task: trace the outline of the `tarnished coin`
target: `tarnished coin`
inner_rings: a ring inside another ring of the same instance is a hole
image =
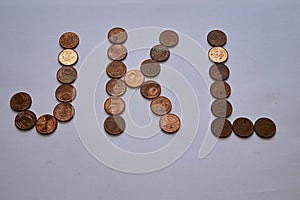
[[[212,65],[209,70],[209,74],[211,78],[215,80],[220,81],[228,79],[230,71],[229,73],[229,71],[228,67],[224,64],[218,63],[216,63]]]
[[[120,116],[116,115],[112,116],[109,116],[105,119],[104,124],[104,128],[107,133],[111,135],[118,135],[122,133],[125,129],[126,124],[124,119]]]
[[[75,113],[75,110],[73,106],[69,103],[60,103],[56,105],[53,111],[53,116],[59,121],[66,122],[72,119]]]
[[[214,101],[211,106],[211,110],[213,114],[217,117],[229,117],[231,115],[232,111],[232,106],[230,102],[225,99],[218,99]]]
[[[116,28],[112,28],[108,33],[108,38],[111,43],[115,44],[119,44],[124,43],[127,39],[127,31],[126,33],[125,29],[118,27],[114,27]]]
[[[29,109],[32,103],[32,101],[30,95],[24,92],[20,92],[13,95],[10,100],[10,105],[13,110],[17,111],[21,111]]]
[[[161,67],[160,66],[159,62],[156,61],[152,59],[148,59],[143,61],[140,67],[141,72],[146,76],[149,77],[153,77],[157,76],[160,72]]]
[[[114,96],[120,96],[125,93],[127,87],[124,81],[120,79],[112,79],[108,81],[106,85],[106,90],[109,95]]]
[[[76,63],[78,60],[78,55],[76,51],[72,49],[65,49],[63,50],[59,53],[58,58],[59,63],[65,66],[70,66],[76,64]]]
[[[76,89],[70,84],[63,84],[59,86],[56,90],[55,95],[57,99],[58,100],[62,102],[69,102],[73,100],[75,98],[76,94]]]
[[[219,99],[225,98],[229,97],[231,92],[231,88],[230,88],[229,84],[224,81],[216,81],[214,82],[213,82],[210,88],[211,95],[216,98]]]
[[[225,33],[219,30],[212,30],[212,31],[208,33],[207,38],[208,43],[212,46],[221,46],[225,45],[227,41],[227,37],[226,37]]]
[[[77,76],[77,72],[75,68],[70,66],[64,66],[60,68],[57,72],[57,78],[59,82],[67,84],[72,83],[76,80]]]
[[[252,135],[254,131],[254,127],[252,122],[248,119],[243,117],[239,118],[237,118],[233,123],[233,130],[236,135],[240,137],[248,137]]]
[[[49,114],[45,114],[38,118],[37,122],[36,123],[36,129],[39,133],[43,135],[47,135],[51,134],[56,130],[57,126],[57,121],[55,117]]]
[[[167,114],[161,117],[159,122],[161,130],[167,133],[174,133],[178,131],[181,125],[180,119],[177,115],[173,114]]]
[[[159,84],[157,82],[150,80],[145,82],[141,85],[140,89],[140,93],[141,91],[142,96],[148,99],[152,99],[157,97],[159,96],[161,92],[161,88]]]
[[[217,137],[221,138],[225,138],[231,135],[232,131],[232,126],[230,122],[230,121],[225,118],[216,118],[211,124],[211,130],[213,134]]]
[[[171,30],[166,30],[164,31],[160,34],[159,39],[160,43],[165,46],[170,47],[176,46],[179,40],[178,34],[175,32]]]
[[[274,122],[271,119],[263,117],[264,118],[261,118],[256,121],[254,126],[256,134],[261,137],[264,138],[269,138],[275,135],[276,131],[276,126]]]
[[[160,62],[164,62],[164,61],[168,60],[169,56],[170,56],[170,52],[168,48],[162,45],[155,45],[155,46],[151,48],[150,53],[151,58],[156,61]]]
[[[167,97],[163,96],[159,96],[155,98],[151,101],[150,107],[153,113],[157,114],[158,115],[164,115],[170,112],[172,108],[172,104],[170,100]]]
[[[138,70],[131,70],[129,71],[125,74],[124,79],[125,83],[130,87],[137,87],[141,86],[144,81],[145,78],[142,72]]]
[[[123,62],[119,61],[113,61],[107,65],[106,70],[107,75],[111,77],[112,78],[120,78],[124,76],[127,70],[126,66]]]
[[[215,63],[222,63],[227,61],[228,57],[228,53],[226,49],[222,47],[214,47],[210,49],[208,53],[209,57],[210,60]]]
[[[62,34],[59,40],[59,43],[62,48],[68,49],[72,49],[77,47],[79,43],[79,39],[78,35],[72,32],[67,32],[63,34]]]
[[[23,130],[28,130],[34,127],[36,123],[37,119],[36,115],[32,111],[27,110],[19,112],[15,118],[15,125],[18,129]]]
[[[108,57],[112,60],[116,61],[120,61],[125,59],[127,55],[127,50],[125,46],[121,44],[114,44],[110,46],[107,52]]]
[[[107,113],[111,115],[118,115],[122,113],[124,111],[125,107],[125,101],[120,97],[119,97],[112,96],[107,99],[106,100],[104,104],[104,108]]]

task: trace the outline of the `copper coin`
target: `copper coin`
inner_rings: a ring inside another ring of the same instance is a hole
[[[36,125],[36,129],[39,133],[43,135],[47,135],[51,134],[56,130],[57,126],[57,121],[55,117],[49,114],[45,114],[38,118]]]
[[[79,39],[78,35],[72,32],[67,32],[63,34],[62,34],[59,40],[59,43],[62,48],[68,49],[72,49],[77,47],[79,43]]]
[[[53,111],[53,116],[59,121],[65,122],[71,120],[73,117],[75,113],[75,110],[73,106],[69,103],[60,103],[56,105]]]
[[[209,74],[211,78],[215,80],[220,81],[228,79],[230,71],[229,73],[229,71],[228,67],[224,64],[218,63],[216,63],[212,65],[209,70]]]
[[[148,59],[143,61],[140,67],[140,69],[143,74],[148,77],[153,77],[157,76],[160,72],[161,67],[160,66],[159,62],[156,61],[151,59]]]
[[[21,111],[29,109],[32,103],[32,101],[30,95],[24,92],[20,92],[13,95],[10,100],[10,105],[13,110],[17,111]]]
[[[125,59],[127,55],[127,50],[125,46],[121,44],[114,44],[110,46],[107,52],[108,57],[112,60],[116,61],[120,61]]]
[[[19,112],[15,118],[15,124],[18,129],[24,130],[28,130],[34,127],[36,123],[37,119],[36,115],[32,111],[27,110]]]
[[[162,130],[167,133],[174,133],[178,131],[181,125],[180,119],[177,115],[173,114],[167,114],[161,117],[159,122],[161,130]]]
[[[120,78],[124,76],[127,70],[126,66],[123,62],[119,61],[113,61],[107,65],[106,70],[107,75],[111,77],[112,78]]]
[[[142,96],[148,99],[152,99],[157,97],[159,96],[161,92],[161,88],[159,84],[157,82],[150,80],[145,82],[141,85],[140,89],[140,93],[141,91]]]
[[[59,86],[56,90],[55,95],[57,99],[58,100],[62,102],[69,102],[73,100],[75,98],[76,94],[76,89],[70,84],[63,84]]]
[[[124,43],[127,39],[127,31],[126,33],[125,29],[118,27],[114,28],[112,28],[108,33],[108,38],[111,43],[115,44],[119,44]]]
[[[210,88],[211,95],[216,98],[219,99],[225,98],[229,97],[231,92],[231,88],[230,88],[229,84],[224,81],[216,81],[214,82],[213,82]]]
[[[172,104],[170,100],[166,97],[162,96],[159,96],[155,98],[151,101],[150,107],[153,113],[157,114],[158,115],[164,115],[170,112],[172,108]]]
[[[107,113],[111,115],[117,115],[122,113],[125,109],[125,104],[124,100],[120,97],[119,97],[112,96],[107,99],[106,100],[104,104],[104,108]]]
[[[58,58],[59,63],[65,66],[70,66],[76,64],[76,63],[78,60],[78,55],[76,51],[72,49],[65,49],[63,50],[59,53]]]
[[[210,60],[215,63],[222,63],[227,61],[228,57],[228,53],[226,49],[222,47],[214,47],[210,49],[208,53],[209,57]]]
[[[275,135],[276,131],[276,126],[274,122],[271,119],[267,118],[263,117],[265,118],[261,118],[256,121],[254,126],[256,134],[261,137],[264,138],[269,138]]]
[[[232,131],[232,126],[230,122],[230,121],[225,118],[216,118],[211,124],[211,130],[213,134],[217,137],[221,138],[225,138],[231,135]]]
[[[114,96],[120,96],[125,93],[127,87],[124,81],[120,79],[112,79],[108,81],[106,85],[106,90],[109,95]]]
[[[218,99],[214,101],[211,106],[211,110],[213,114],[217,117],[229,117],[231,115],[232,111],[232,106],[230,102],[225,99]]]
[[[124,119],[120,116],[116,115],[112,116],[109,116],[105,119],[104,124],[104,128],[107,133],[111,135],[118,135],[122,133],[125,129],[126,124]]]
[[[212,31],[208,33],[207,38],[208,43],[212,46],[221,46],[225,45],[227,41],[227,37],[226,37],[225,33],[219,30],[212,30]]]
[[[124,79],[125,83],[130,87],[137,87],[141,86],[144,81],[145,78],[142,72],[138,70],[131,70],[129,71],[125,74]]]
[[[240,137],[248,137],[252,135],[254,131],[254,127],[252,122],[249,119],[242,117],[237,119],[233,122],[233,130],[236,135]]]
[[[72,83],[76,80],[77,76],[77,72],[75,68],[70,66],[64,66],[60,68],[57,72],[57,78],[59,82],[67,84]]]
[[[168,60],[169,56],[170,56],[170,52],[168,48],[162,45],[155,45],[155,46],[151,48],[150,53],[151,58],[156,61],[160,62],[164,62],[164,61]]]
[[[166,30],[164,31],[160,34],[159,39],[160,43],[165,46],[170,47],[176,46],[179,40],[178,34],[175,32],[171,30]]]

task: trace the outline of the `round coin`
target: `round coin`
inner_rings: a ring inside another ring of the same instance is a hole
[[[114,27],[116,28],[112,28],[108,33],[108,39],[111,43],[115,44],[119,44],[124,43],[127,39],[127,31],[126,33],[125,29],[118,27]]]
[[[160,66],[159,62],[156,61],[152,59],[148,59],[143,61],[140,67],[141,72],[146,76],[149,77],[153,77],[157,76],[160,72],[161,67]]]
[[[15,118],[15,125],[18,129],[23,130],[28,130],[34,127],[36,123],[37,119],[36,115],[32,111],[27,110],[19,112]]]
[[[209,74],[211,78],[215,80],[220,81],[228,79],[230,71],[229,73],[229,71],[228,67],[224,64],[218,63],[216,63],[212,65],[209,70]]]
[[[142,72],[138,70],[131,70],[129,71],[125,74],[124,79],[125,83],[130,87],[137,87],[141,86],[144,81],[145,78]]]
[[[225,99],[218,99],[214,101],[211,106],[211,110],[213,114],[217,117],[229,117],[231,115],[232,111],[232,106],[230,102]]]
[[[126,66],[123,62],[119,61],[113,61],[107,65],[106,70],[107,75],[112,78],[120,78],[124,76],[127,70]]]
[[[248,119],[243,117],[239,118],[237,118],[233,123],[233,130],[234,132],[237,136],[245,138],[250,136],[252,135],[254,131],[254,127],[252,122]]]
[[[57,126],[57,122],[56,118],[49,114],[45,114],[38,118],[38,119],[36,123],[36,129],[39,133],[43,135],[47,135],[51,134],[56,130]]]
[[[211,124],[211,130],[214,135],[219,138],[225,138],[231,135],[232,131],[232,126],[230,122],[230,121],[225,118],[216,118]]]
[[[227,41],[227,37],[226,37],[225,33],[219,30],[213,30],[208,33],[207,38],[208,43],[212,46],[221,46],[225,45]]]
[[[215,63],[225,63],[223,62],[227,61],[228,57],[228,53],[226,49],[221,47],[214,47],[210,49],[208,53],[209,57],[210,60]]]
[[[151,48],[150,53],[151,58],[156,61],[159,62],[163,62],[167,60],[168,60],[169,56],[170,56],[170,52],[168,48],[162,45],[155,45],[155,46]]]
[[[72,49],[65,49],[63,50],[59,53],[58,58],[59,63],[65,66],[70,66],[75,64],[78,60],[78,55],[76,51]]]
[[[171,30],[166,30],[164,31],[160,34],[159,39],[160,43],[165,46],[170,47],[176,46],[179,40],[178,34],[175,32]]]
[[[125,93],[127,87],[124,81],[120,79],[112,79],[108,81],[106,85],[106,90],[109,95],[114,96],[120,96]]]
[[[10,100],[10,105],[13,110],[17,111],[21,111],[29,109],[32,103],[32,101],[30,95],[24,92],[20,92],[13,95]]]
[[[72,32],[67,32],[63,34],[62,34],[59,40],[59,43],[62,48],[68,49],[72,49],[77,47],[79,43],[79,39],[78,35]]]
[[[214,82],[213,82],[210,88],[211,95],[216,98],[219,99],[225,98],[229,97],[231,92],[231,88],[230,88],[229,84],[224,81],[216,81]]]
[[[75,98],[76,94],[76,89],[70,84],[64,84],[60,85],[57,89],[56,88],[55,95],[57,99],[58,100],[62,102],[68,102],[72,101]]]
[[[108,57],[112,60],[116,61],[120,61],[125,59],[127,55],[127,50],[125,46],[121,44],[114,44],[110,46],[107,52]]]
[[[256,121],[254,126],[256,134],[261,137],[264,138],[269,138],[275,135],[276,131],[276,126],[274,122],[271,119],[263,117],[264,118],[261,118]]]
[[[113,116],[109,116],[105,119],[104,124],[104,128],[107,133],[111,135],[118,135],[122,133],[125,129],[126,123],[125,125],[125,121],[121,116],[115,115]]]
[[[73,106],[69,103],[60,103],[56,105],[53,111],[53,116],[59,121],[66,122],[72,119],[75,113],[75,110]]]
[[[140,89],[140,93],[141,91],[142,96],[148,99],[152,99],[157,97],[159,96],[161,92],[161,88],[159,84],[157,82],[150,80],[145,82],[141,85]]]
[[[72,83],[76,80],[77,76],[77,72],[75,68],[70,66],[64,66],[60,68],[57,72],[57,78],[59,82],[67,84]]]
[[[167,114],[161,117],[159,122],[161,130],[165,132],[166,133],[174,133],[178,131],[181,125],[180,119],[177,115],[173,114]]]
[[[159,96],[155,98],[151,101],[150,107],[153,113],[157,114],[158,115],[164,115],[170,112],[172,108],[172,105],[170,100],[166,97],[162,96]]]
[[[124,111],[125,107],[125,103],[123,99],[119,97],[116,97],[112,96],[107,99],[106,100],[104,104],[104,108],[107,113],[111,115],[116,115],[120,114]]]

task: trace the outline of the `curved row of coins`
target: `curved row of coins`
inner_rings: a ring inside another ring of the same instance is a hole
[[[228,54],[227,50],[223,47],[227,41],[227,37],[223,31],[217,30],[213,30],[208,33],[207,38],[208,43],[212,46],[208,53],[208,57],[214,64],[210,67],[209,72],[210,77],[214,80],[210,87],[210,92],[212,96],[216,99],[211,105],[211,111],[216,118],[212,121],[211,126],[211,130],[213,134],[217,137],[221,138],[225,138],[231,135],[232,131],[238,136],[244,138],[250,137],[254,131],[258,134],[257,135],[263,138],[270,138],[275,134],[276,130],[276,125],[271,119],[264,117],[257,119],[254,125],[251,120],[245,117],[240,117],[234,120],[233,124],[227,119],[232,113],[233,109],[231,103],[227,99],[231,93],[231,89],[230,85],[226,81],[230,75],[229,68],[224,64],[228,58]]]
[[[53,114],[44,114],[37,119],[36,115],[33,111],[29,110],[32,103],[32,99],[29,94],[23,92],[19,92],[13,95],[10,100],[10,105],[13,110],[18,112],[15,118],[15,124],[18,129],[23,130],[30,130],[35,126],[38,133],[44,135],[48,135],[52,134],[56,130],[58,125],[57,121],[65,122],[70,121],[73,117],[75,113],[75,109],[70,102],[75,98],[76,94],[76,89],[72,84],[76,80],[77,76],[77,72],[74,66],[78,60],[78,53],[74,49],[79,45],[79,39],[78,35],[72,32],[65,32],[59,39],[59,43],[63,50],[59,53],[58,58],[59,63],[61,64],[61,68],[57,72],[57,80],[62,84],[56,89],[55,93],[56,99],[60,102],[53,108]]]
[[[170,56],[170,52],[168,47],[172,47],[177,45],[179,38],[175,31],[167,30],[161,33],[159,37],[160,44],[152,47],[150,51],[150,58],[143,61],[140,66],[140,70],[134,69],[127,71],[127,67],[123,61],[127,55],[127,50],[124,44],[127,39],[127,33],[125,29],[118,27],[114,27],[108,33],[108,39],[112,45],[108,48],[107,53],[108,57],[112,60],[106,67],[106,72],[110,79],[106,84],[106,91],[109,96],[104,103],[104,109],[109,116],[104,120],[104,128],[107,133],[111,135],[119,135],[125,130],[126,122],[121,116],[121,115],[125,109],[125,102],[121,97],[126,91],[127,86],[133,88],[139,88],[142,96],[147,99],[151,100],[150,107],[153,113],[161,117],[159,123],[160,129],[166,133],[174,133],[178,131],[180,127],[180,119],[176,114],[171,113],[172,105],[171,101],[166,97],[161,95],[161,88],[160,84],[153,80],[144,80],[147,78],[152,78],[158,75],[161,69],[160,62],[164,62],[168,60]]]

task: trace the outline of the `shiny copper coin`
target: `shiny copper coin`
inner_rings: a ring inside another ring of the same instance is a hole
[[[167,133],[174,133],[178,131],[181,125],[180,119],[177,115],[173,114],[167,114],[161,117],[159,122],[161,130],[162,130]]]
[[[225,99],[218,99],[214,101],[211,106],[211,110],[213,114],[217,117],[229,117],[231,115],[232,111],[232,106],[230,102]]]
[[[155,46],[151,48],[150,53],[151,58],[156,61],[159,62],[163,62],[169,59],[170,53],[169,49],[166,47],[162,45],[155,45]]]
[[[141,91],[142,96],[148,99],[152,99],[157,97],[159,96],[161,92],[161,88],[159,84],[157,82],[150,80],[145,82],[141,85],[140,89],[140,93]]]
[[[59,82],[67,84],[72,83],[76,80],[77,76],[77,72],[75,68],[70,66],[64,66],[60,68],[57,72],[57,78]]]
[[[110,46],[107,52],[108,57],[112,60],[116,61],[120,61],[125,59],[127,55],[127,50],[125,46],[121,44],[114,44]]]
[[[221,46],[225,45],[227,41],[227,37],[226,37],[225,33],[219,30],[212,30],[212,31],[208,33],[207,38],[208,43],[212,46]]]
[[[224,81],[216,81],[214,82],[213,82],[210,88],[211,95],[216,98],[219,99],[225,98],[229,97],[231,92],[231,88],[230,88],[229,84]]]
[[[55,95],[57,99],[58,100],[62,102],[69,102],[73,100],[75,98],[76,94],[76,89],[70,84],[63,84],[59,86],[56,90]]]
[[[76,51],[72,49],[65,49],[63,50],[59,53],[58,58],[59,63],[65,66],[70,66],[76,64],[76,63],[78,60],[78,55]]]
[[[249,119],[242,117],[237,119],[233,122],[233,130],[236,135],[243,138],[248,137],[252,135],[254,131],[254,127],[252,122]]]
[[[148,59],[143,61],[140,67],[140,69],[143,74],[148,77],[153,77],[157,76],[160,72],[161,67],[160,66],[159,62],[156,61],[151,59]]]
[[[62,34],[59,40],[59,43],[62,48],[68,49],[72,49],[77,47],[79,43],[79,39],[78,35],[72,32],[67,32],[63,34]]]
[[[119,44],[124,43],[127,39],[127,31],[126,33],[125,29],[118,27],[114,28],[112,28],[108,33],[108,38],[111,43],[115,44]]]
[[[159,96],[155,98],[151,101],[150,107],[153,113],[157,114],[158,115],[164,115],[170,112],[172,108],[172,104],[170,100],[166,97],[162,96]]]
[[[126,66],[123,62],[119,61],[113,61],[107,65],[106,70],[107,75],[111,77],[112,78],[120,78],[124,76],[127,70]]]
[[[66,122],[72,119],[75,113],[75,110],[73,106],[69,103],[60,103],[56,105],[53,111],[53,116],[59,121]]]
[[[55,117],[49,114],[45,114],[38,118],[37,122],[36,123],[36,129],[39,133],[43,135],[47,135],[51,134],[56,130],[57,126],[57,121]]]
[[[209,74],[211,78],[215,80],[220,81],[228,79],[229,75],[229,72],[230,74],[228,67],[224,64],[220,64],[216,63],[212,65],[209,70]]]
[[[211,130],[213,134],[217,137],[221,138],[225,138],[231,135],[232,131],[232,126],[230,122],[230,121],[225,118],[216,118],[211,124]]]
[[[214,47],[210,49],[208,53],[209,58],[212,62],[217,63],[222,63],[226,61],[227,61],[228,57],[228,53],[226,49],[222,47]]]
[[[106,90],[109,95],[114,96],[120,96],[125,93],[127,87],[124,81],[120,79],[112,79],[108,81],[106,85]]]
[[[175,32],[171,30],[166,30],[164,31],[160,34],[159,39],[160,43],[165,46],[170,47],[176,46],[179,40],[178,34]]]
[[[117,115],[112,115],[114,116],[109,116],[105,119],[104,124],[104,128],[107,133],[111,135],[118,135],[122,133],[125,129],[126,124],[124,119],[121,116]]]
[[[19,112],[15,118],[15,125],[18,129],[23,130],[28,130],[34,127],[36,123],[37,119],[36,115],[32,111],[27,110]]]
[[[24,92],[20,92],[13,95],[10,100],[10,105],[13,110],[17,111],[21,111],[29,109],[32,103],[32,101],[30,95]]]
[[[104,108],[107,113],[111,115],[118,115],[122,113],[125,109],[125,101],[120,97],[116,97],[112,96],[107,99],[106,100],[104,104]]]
[[[256,134],[261,137],[264,138],[269,138],[275,135],[276,131],[276,126],[274,122],[271,119],[267,118],[261,118],[256,121],[254,126]]]
[[[125,83],[130,87],[137,87],[141,86],[144,81],[145,78],[142,72],[138,70],[131,70],[129,71],[125,74],[124,79]]]

